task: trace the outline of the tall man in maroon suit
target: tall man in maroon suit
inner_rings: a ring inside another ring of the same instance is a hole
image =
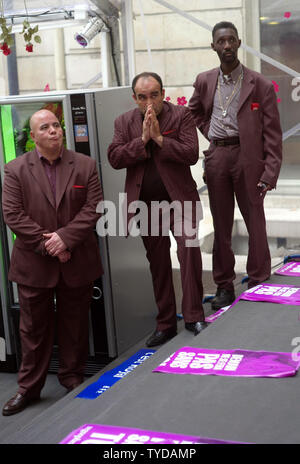
[[[177,333],[176,306],[172,277],[169,230],[164,234],[161,226],[156,236],[151,235],[151,213],[154,202],[177,203],[184,206],[184,201],[192,205],[189,218],[184,218],[196,227],[195,211],[200,202],[195,182],[191,176],[190,166],[198,161],[198,142],[196,128],[189,110],[164,101],[165,92],[159,75],[145,72],[136,76],[132,82],[133,97],[138,107],[118,117],[115,122],[115,134],[108,151],[108,157],[111,164],[115,169],[127,169],[125,189],[129,205],[138,200],[145,202],[149,212],[149,229],[142,236],[150,266],[158,312],[156,329],[146,343],[149,347],[164,343]],[[170,227],[177,242],[177,252],[180,264],[183,295],[182,308],[186,329],[198,334],[206,326],[202,303],[203,290],[201,277],[202,273],[201,255],[199,246],[187,246],[187,240],[193,236],[181,228],[182,233],[175,234],[175,211],[171,211]],[[183,216],[179,220],[183,223]]]
[[[275,92],[272,84],[264,76],[245,67],[238,61],[238,50],[241,44],[236,27],[232,23],[222,22],[214,26],[212,48],[218,55],[221,63],[220,67],[198,75],[194,84],[195,89],[189,105],[197,126],[205,137],[210,141],[210,146],[205,152],[205,169],[204,178],[207,184],[215,234],[213,253],[213,275],[218,290],[212,302],[212,309],[216,310],[231,303],[235,297],[233,283],[235,278],[234,267],[235,261],[231,246],[231,238],[234,214],[234,193],[246,224],[249,235],[249,250],[247,263],[248,283],[249,288],[269,278],[271,270],[271,261],[267,238],[263,203],[266,192],[275,188],[280,169],[282,157],[282,134]]]
[[[102,198],[102,194],[95,162],[89,157],[63,148],[63,132],[59,122],[53,113],[47,110],[40,110],[31,117],[31,135],[37,148],[17,158],[6,165],[3,190],[3,212],[6,223],[16,235],[10,263],[9,279],[17,282],[20,307],[20,334],[22,350],[22,361],[18,376],[19,389],[16,395],[7,402],[3,409],[3,415],[10,415],[20,412],[33,400],[39,398],[41,390],[45,382],[54,340],[54,297],[56,297],[56,316],[60,366],[58,376],[60,383],[70,391],[83,382],[84,368],[88,350],[88,314],[94,280],[102,274],[102,270],[97,239],[94,232],[94,227],[99,216],[96,212],[96,206]]]

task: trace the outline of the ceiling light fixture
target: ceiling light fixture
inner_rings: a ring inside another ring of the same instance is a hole
[[[95,36],[99,33],[100,33],[104,26],[104,22],[98,17],[92,17],[80,33],[76,33],[74,37],[75,37],[75,39],[82,47],[86,47]]]

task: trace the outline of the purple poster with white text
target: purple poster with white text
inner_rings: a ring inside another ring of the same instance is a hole
[[[240,295],[239,299],[243,300],[254,301],[268,302],[281,304],[294,305],[300,305],[300,288],[294,286],[273,284],[260,284],[246,291]]]
[[[243,350],[239,349],[231,350],[214,350],[187,346],[178,350],[156,368],[152,372],[158,372],[176,374],[211,375],[242,377],[288,377],[296,375],[300,363],[300,359],[293,359],[293,353]]]
[[[224,307],[220,309],[213,314],[205,318],[205,322],[211,323],[213,322],[225,313],[229,309],[230,309],[232,305],[231,305]]]
[[[154,445],[169,444],[234,444],[238,442],[236,442],[186,435],[153,431],[141,429],[107,425],[93,424],[86,424],[72,432],[64,439],[59,444],[108,444],[112,445],[119,444],[150,444]]]
[[[275,271],[275,274],[286,276],[300,276],[300,262],[289,262],[287,263],[279,269]]]

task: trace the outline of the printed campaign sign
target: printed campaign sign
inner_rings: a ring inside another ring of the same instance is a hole
[[[275,271],[275,274],[286,276],[300,276],[300,262],[288,262],[279,269]]]
[[[183,347],[177,351],[156,368],[152,372],[159,372],[177,374],[212,375],[246,377],[288,377],[296,374],[300,364],[300,360],[293,359],[292,353],[242,350],[216,350],[193,347]]]
[[[107,372],[100,376],[98,380],[87,387],[76,396],[80,398],[94,399],[101,395],[107,390],[115,383],[124,377],[150,357],[151,355],[155,353],[155,350],[147,349],[141,349],[131,357],[117,367]]]
[[[59,443],[62,444],[137,444],[192,444],[233,444],[238,442],[220,440],[208,438],[204,438],[193,436],[145,430],[133,428],[94,424],[85,424],[71,433]]]
[[[231,308],[239,301],[240,297],[238,296],[233,302],[231,305],[225,306],[217,311],[213,314],[205,318],[205,322],[211,323],[213,322],[221,316]]]
[[[211,323],[213,322],[225,313],[229,309],[230,309],[232,305],[231,305],[224,307],[220,309],[213,314],[205,318],[205,322]]]
[[[291,305],[300,305],[300,288],[293,286],[273,284],[260,284],[246,291],[239,296],[239,299],[243,300],[254,301],[260,301]]]

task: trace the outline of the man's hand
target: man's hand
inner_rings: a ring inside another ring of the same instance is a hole
[[[150,108],[150,117],[151,121],[150,130],[150,136],[161,148],[163,144],[163,137],[161,134],[159,123],[155,112],[153,108],[151,106]]]
[[[261,196],[267,192],[267,191],[272,190],[272,188],[269,184],[263,183],[265,182],[260,181],[257,185],[258,188],[262,190],[261,191],[260,196]]]
[[[57,257],[61,263],[65,263],[70,260],[71,256],[71,255],[70,251],[66,250],[62,252],[57,255]]]
[[[46,240],[45,244],[45,248],[48,254],[52,256],[58,256],[59,254],[67,249],[67,247],[63,241],[56,232],[51,232],[53,233],[43,234],[43,236]]]
[[[149,105],[148,107],[145,114],[143,124],[142,140],[145,146],[147,144],[151,137],[150,137],[151,115],[150,117],[151,108]]]

